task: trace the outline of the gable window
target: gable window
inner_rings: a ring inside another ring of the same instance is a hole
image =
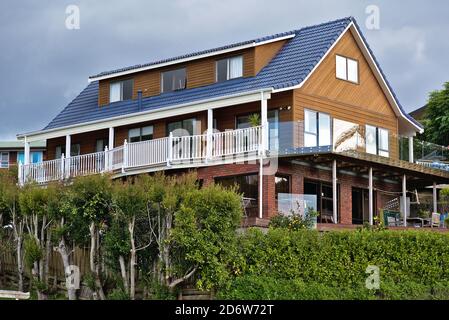
[[[219,60],[216,63],[216,82],[220,82],[236,78],[243,77],[243,58],[244,57],[240,56],[233,57]]]
[[[307,147],[327,146],[331,145],[331,122],[330,115],[327,114],[306,109],[304,117],[304,146]]]
[[[9,166],[9,152],[0,152],[0,168],[8,168]]]
[[[56,147],[55,158],[56,159],[58,159],[62,157],[62,154],[64,154],[66,158],[67,157],[65,147],[65,145],[61,145]],[[70,156],[72,157],[80,155],[80,144],[72,144],[70,149],[71,149]]]
[[[154,139],[153,138],[153,126],[146,126],[146,127],[130,129],[129,132],[129,142],[133,143],[134,142],[146,141]]]
[[[389,157],[389,132],[387,129],[379,128],[370,125],[366,125],[366,152],[372,154],[381,155],[379,156]]]
[[[358,61],[356,60],[337,55],[336,56],[336,77],[339,79],[349,81],[354,83],[358,83],[359,79],[358,78]]]
[[[43,161],[43,152],[41,151],[34,151],[30,153],[30,163],[39,163]],[[19,151],[17,155],[17,163],[21,163],[23,164],[25,163],[24,158],[24,153],[23,151]]]
[[[110,103],[119,101],[128,100],[132,99],[133,86],[133,82],[132,78],[127,80],[119,81],[110,83]]]
[[[161,83],[161,91],[162,93],[169,92],[177,90],[185,89],[186,87],[186,71],[185,67],[180,69],[163,72],[161,75],[162,78]]]

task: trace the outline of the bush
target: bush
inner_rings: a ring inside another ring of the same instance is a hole
[[[311,230],[291,231],[287,229],[278,228],[269,230],[267,234],[254,229],[239,237],[240,257],[236,261],[236,268],[240,271],[218,294],[221,298],[238,299],[349,299],[449,299],[449,290],[445,288],[449,282],[449,263],[449,235],[445,234],[419,231],[394,231],[382,230],[374,232],[369,230],[321,233]],[[365,288],[365,281],[369,275],[365,272],[369,265],[378,266],[380,271],[380,290],[369,290]]]

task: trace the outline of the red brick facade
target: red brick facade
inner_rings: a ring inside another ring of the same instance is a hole
[[[293,194],[304,194],[304,179],[324,182],[328,183],[332,183],[332,171],[330,169],[320,169],[315,167],[287,162],[283,162],[278,164],[276,172],[271,172],[267,165],[264,168],[264,172],[268,172],[270,175],[264,175],[263,182],[263,218],[270,218],[277,214],[277,203],[275,197],[275,174],[277,173],[290,176],[291,185],[290,188]],[[368,178],[358,175],[341,173],[337,171],[337,182],[339,186],[339,223],[348,225],[352,223],[352,187],[368,189]],[[243,163],[197,168],[198,178],[203,180],[204,185],[214,182],[214,178],[254,173],[259,173],[259,163]],[[384,191],[400,191],[401,187],[399,184],[383,182],[374,179],[374,190],[378,189]],[[391,199],[391,196],[385,195],[383,193],[375,191],[375,214],[378,215],[378,210],[384,206],[385,202]]]

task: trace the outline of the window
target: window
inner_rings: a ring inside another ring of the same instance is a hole
[[[169,92],[177,90],[185,89],[186,87],[186,70],[187,69],[183,68],[181,69],[173,70],[161,73],[162,80],[161,81],[161,91],[162,93]]]
[[[366,125],[366,152],[371,154],[375,154],[386,157],[389,157],[389,132],[387,129],[379,128],[370,125]]]
[[[110,85],[110,103],[119,101],[128,100],[132,99],[133,85],[133,80],[131,79],[127,79],[129,80],[125,80],[116,82],[112,82]]]
[[[129,132],[129,142],[133,143],[134,142],[146,141],[154,139],[153,138],[153,126],[146,126],[146,127],[130,129]]]
[[[380,156],[389,157],[389,134],[388,130],[380,128],[378,130],[378,136],[379,142],[378,153]]]
[[[95,148],[96,152],[100,152],[105,150],[106,146],[108,146],[108,139],[97,139],[96,142]]]
[[[333,194],[332,185],[329,183],[317,181],[305,180],[304,183],[304,195],[316,195],[317,199],[317,205],[316,209],[319,213],[318,222],[325,223],[334,223],[333,210]],[[339,198],[339,185],[337,185],[337,222],[339,219],[339,211],[338,211],[340,199]]]
[[[8,168],[9,166],[9,152],[0,152],[0,168]]]
[[[339,79],[349,81],[354,83],[358,83],[358,61],[356,60],[336,55],[336,77]]]
[[[243,58],[244,57],[240,56],[233,57],[224,59],[216,61],[216,82],[220,82],[236,78],[243,77]]]
[[[278,199],[278,194],[281,193],[286,194],[290,194],[290,177],[285,175],[276,175],[275,178],[275,198]]]
[[[304,146],[306,147],[327,146],[331,145],[331,119],[329,115],[324,113],[320,113],[315,111],[309,110],[305,110],[304,123]]]
[[[215,182],[225,187],[231,187],[235,185],[237,186],[237,192],[242,193],[244,197],[254,200],[258,199],[258,174],[251,174],[247,175],[244,175],[228,177],[223,177],[215,178]]]
[[[43,152],[41,151],[34,151],[30,153],[30,163],[39,163],[43,161]],[[17,155],[17,163],[21,163],[23,164],[25,163],[24,158],[24,153],[23,151],[19,151]]]
[[[189,118],[191,119],[186,119],[178,121],[176,121],[168,123],[167,130],[167,135],[171,133],[172,131],[174,136],[185,136],[198,134],[199,130],[201,126],[201,122],[194,118]]]
[[[65,145],[61,145],[56,147],[55,159],[58,159],[62,157],[62,153],[63,154],[67,157],[65,147]],[[73,144],[71,145],[70,156],[72,157],[80,155],[80,144]]]

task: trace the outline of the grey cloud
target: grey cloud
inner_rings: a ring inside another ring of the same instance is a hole
[[[422,1],[362,1],[358,0],[328,1],[308,1],[288,0],[282,1],[246,0],[215,1],[197,0],[153,1],[90,1],[86,0],[56,1],[11,1],[0,2],[0,139],[13,139],[17,133],[41,129],[69,102],[85,87],[88,76],[103,71],[177,55],[273,33],[285,31],[350,15],[355,16],[376,55],[405,108],[410,111],[424,104],[429,91],[439,88],[443,82],[447,80],[449,42],[445,41],[449,35],[449,4],[446,0],[428,2]],[[377,4],[381,11],[381,29],[376,31],[364,30],[365,9],[368,4]],[[81,30],[67,30],[65,26],[65,7],[70,4],[79,5],[81,14]]]

